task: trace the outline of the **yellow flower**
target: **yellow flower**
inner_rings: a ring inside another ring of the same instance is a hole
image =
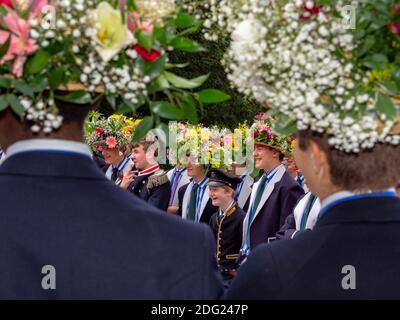
[[[127,134],[134,132],[133,131],[133,126],[127,126],[123,128],[123,131]]]
[[[95,13],[96,19],[95,24],[97,28],[97,32],[94,38],[97,44],[95,48],[104,62],[108,62],[123,49],[130,44],[132,44],[134,40],[133,36],[129,30],[127,25],[123,23],[120,10],[113,8],[108,2],[101,2],[98,6],[94,13]]]
[[[119,120],[121,117],[121,115],[115,114],[111,116],[113,118],[117,120]]]

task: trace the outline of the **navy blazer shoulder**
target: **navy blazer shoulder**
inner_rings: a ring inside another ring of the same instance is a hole
[[[241,268],[227,295],[227,299],[400,299],[400,293],[400,248],[400,198],[375,198],[354,200],[342,203],[330,209],[317,223],[312,231],[303,232],[292,240],[280,241],[260,246],[250,254],[248,259]],[[355,275],[354,280],[355,289],[344,289],[342,283],[349,283],[345,277],[350,274],[350,268],[354,268]]]
[[[44,152],[27,152],[10,156],[0,168],[0,299],[217,299],[223,292],[214,257],[213,235],[207,227],[185,221],[164,213],[108,181],[90,158],[81,155]],[[46,264],[56,268],[56,290],[43,290],[41,284],[43,276],[42,269]]]

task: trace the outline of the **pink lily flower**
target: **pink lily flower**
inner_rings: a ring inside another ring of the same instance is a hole
[[[14,60],[12,68],[12,72],[16,77],[21,77],[23,73],[23,67],[25,63],[28,56],[36,51],[37,51],[38,47],[35,41],[29,38],[30,26],[29,21],[23,19],[18,16],[16,12],[11,12],[6,15],[3,20],[10,32],[4,31],[0,31],[0,43],[3,44],[6,42],[9,37],[11,37],[10,45],[8,50],[6,54],[0,62],[1,65],[8,61]]]

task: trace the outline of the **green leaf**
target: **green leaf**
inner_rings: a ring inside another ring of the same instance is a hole
[[[11,36],[9,36],[5,42],[0,46],[0,59],[1,59],[5,56],[8,51],[10,44],[11,40]]]
[[[168,37],[166,31],[162,28],[154,28],[154,37],[163,45],[168,45]]]
[[[153,112],[163,118],[173,120],[181,120],[184,116],[184,112],[176,106],[164,101],[160,101],[153,104],[152,103],[152,108]]]
[[[13,94],[8,94],[6,97],[9,106],[10,104],[11,108],[21,119],[22,121],[25,112],[24,109],[17,96]]]
[[[52,90],[56,90],[60,85],[63,81],[64,77],[64,72],[63,68],[57,68],[49,73],[49,77],[50,87]]]
[[[86,92],[81,90],[82,91],[75,91],[70,93],[66,95],[60,96],[56,96],[56,100],[57,99],[61,101],[73,103],[78,104],[90,104],[92,101],[91,95],[90,94]]]
[[[158,138],[163,145],[164,143],[167,148],[169,144],[169,129],[168,125],[164,123],[160,123],[156,128],[163,131],[164,135],[164,137],[161,136],[161,134]],[[165,141],[164,139],[165,137]]]
[[[43,92],[48,86],[48,78],[43,76],[38,76],[40,77],[37,77],[30,82],[30,85],[33,91],[36,92]]]
[[[123,103],[119,105],[115,113],[118,114],[125,114],[132,113],[132,109],[127,103],[123,102]]]
[[[363,63],[365,66],[370,68],[373,69],[381,70],[389,60],[385,54],[374,54],[370,56],[367,56],[364,60],[363,58]]]
[[[0,77],[0,87],[3,88],[9,89],[11,86],[11,80],[4,77]]]
[[[148,87],[148,92],[150,93],[154,93],[160,91],[171,88],[170,87],[170,85],[165,76],[161,75]]]
[[[25,68],[26,72],[30,75],[38,73],[49,64],[50,57],[49,53],[43,50],[40,50],[30,59],[28,61]]]
[[[392,120],[396,119],[397,114],[396,109],[390,97],[379,92],[380,93],[377,93],[376,105],[376,109],[378,112],[386,115],[387,119]]]
[[[114,111],[116,108],[116,99],[114,95],[106,94],[106,98],[108,102]]]
[[[175,48],[183,51],[192,53],[199,52],[203,52],[207,51],[205,48],[195,41],[191,40],[187,38],[179,37],[177,37],[172,40],[171,45]]]
[[[14,80],[14,85],[17,91],[18,91],[23,94],[28,96],[34,98],[34,92],[32,88],[27,84],[24,82],[20,80]]]
[[[360,50],[359,51],[358,55],[361,56],[362,56],[366,53],[375,45],[376,41],[374,36],[370,35],[368,36],[367,36],[362,45]]]
[[[149,32],[145,32],[141,30],[136,34],[139,44],[149,52],[151,51],[153,43],[153,33]]]
[[[199,20],[183,12],[179,12],[177,17],[175,21],[177,27],[180,28],[185,29],[193,26],[198,23]]]
[[[153,117],[145,117],[139,124],[135,130],[132,140],[134,141],[132,142],[136,142],[140,140],[144,137],[145,137],[148,132],[152,129],[153,125],[154,122]]]
[[[181,68],[185,68],[191,64],[188,61],[187,63],[181,64],[172,64],[170,63],[165,65],[165,68],[168,69]]]
[[[181,104],[183,109],[185,118],[191,122],[191,123],[196,124],[198,123],[198,117],[196,105],[196,100],[191,96],[193,95],[188,95],[185,100],[183,100]]]
[[[199,87],[209,78],[210,74],[204,75],[190,80],[182,77],[180,77],[170,72],[164,71],[163,75],[164,75],[167,80],[173,85],[178,88],[191,89],[193,89]]]
[[[0,112],[4,110],[8,107],[8,103],[7,99],[5,95],[1,95],[3,96],[0,96]]]
[[[223,102],[229,100],[231,97],[225,93],[219,90],[213,89],[206,89],[199,92],[198,93],[198,97],[199,101],[205,104],[210,104]]]
[[[165,67],[166,61],[166,56],[164,55],[154,62],[144,62],[144,75],[145,75],[149,76],[152,80],[156,78],[161,74]]]

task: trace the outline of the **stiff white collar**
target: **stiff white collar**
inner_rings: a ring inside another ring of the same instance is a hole
[[[353,196],[354,195],[355,195],[354,193],[346,190],[342,191],[340,191],[332,194],[327,197],[323,200],[321,202],[321,208],[323,208],[338,200]]]
[[[30,139],[26,140],[19,141],[8,147],[6,154],[8,158],[16,154],[20,153],[36,151],[37,152],[44,152],[48,151],[53,152],[58,152],[75,153],[87,156],[92,158],[92,153],[89,147],[82,143],[73,141],[57,139]]]

